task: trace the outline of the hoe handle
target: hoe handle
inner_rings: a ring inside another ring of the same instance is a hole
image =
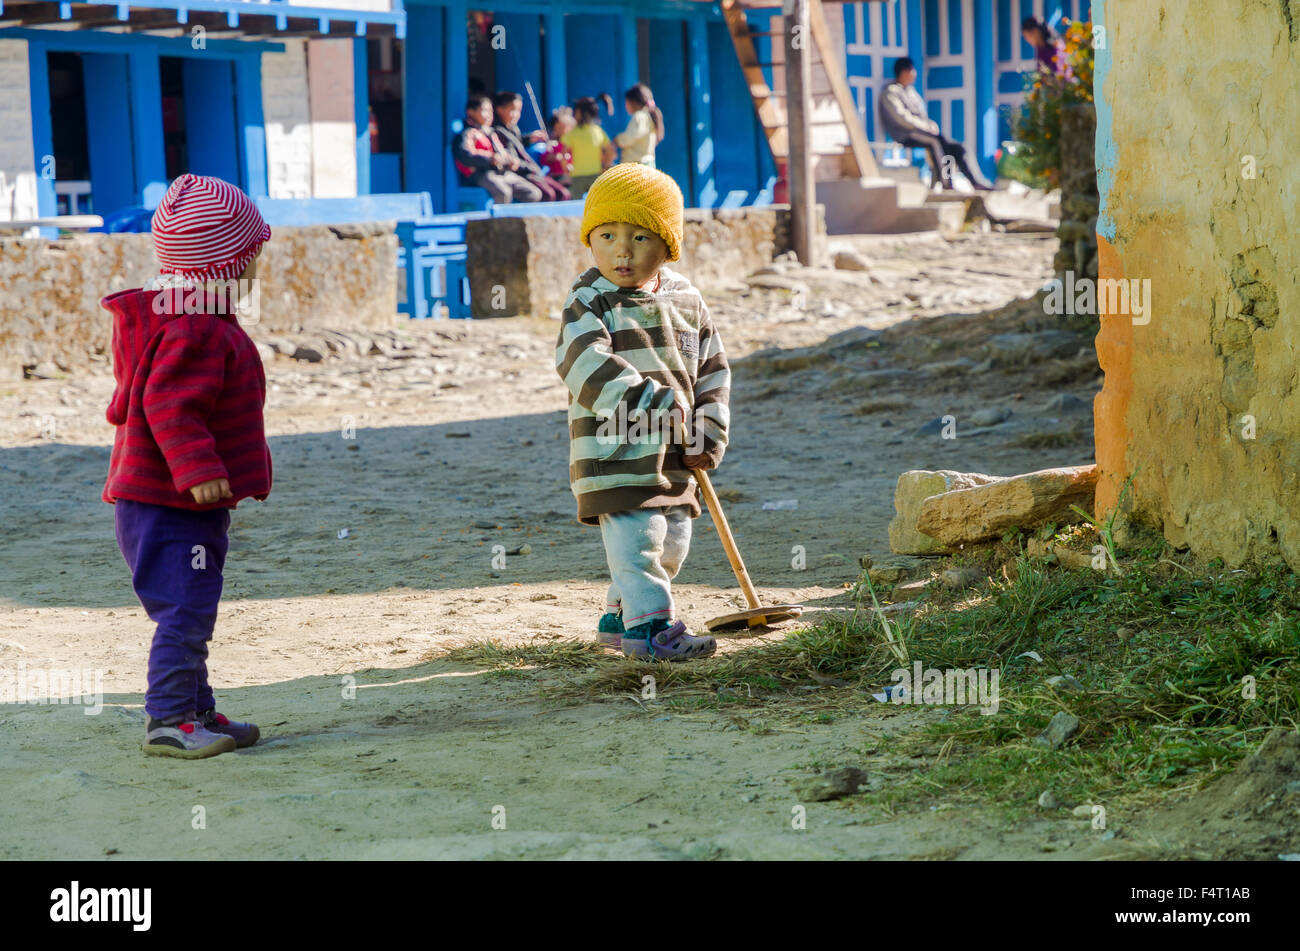
[[[699,485],[712,519],[717,529],[725,551],[750,609],[757,609],[759,605],[758,599],[716,494],[705,470],[697,469],[692,471]]]

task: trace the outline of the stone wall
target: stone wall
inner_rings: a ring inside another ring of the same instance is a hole
[[[573,280],[593,264],[591,253],[580,241],[580,219],[575,217],[521,217],[471,221],[467,227],[468,265],[474,316],[559,315]],[[735,283],[790,248],[788,205],[733,209],[687,209],[681,261],[670,264],[703,289]],[[819,238],[825,254],[824,216],[819,205]]]
[[[1123,313],[1103,314],[1096,347],[1106,382],[1095,403],[1099,511],[1124,511],[1125,522],[1149,524],[1173,544],[1232,565],[1281,559],[1300,570],[1300,241],[1300,176],[1296,175],[1295,133],[1300,127],[1300,101],[1295,88],[1300,69],[1300,5],[1271,0],[1248,0],[1215,6],[1212,17],[1196,4],[1174,4],[1161,0],[1107,0],[1093,8],[1108,32],[1096,66],[1097,158],[1100,191],[1099,266],[1101,279],[1149,280],[1153,306],[1140,320]],[[1132,474],[1132,490],[1120,498],[1122,484]]]
[[[110,316],[98,303],[108,293],[140,285],[157,273],[150,234],[92,234],[54,241],[42,239],[0,239],[0,379],[22,378],[23,368],[49,362],[65,370],[76,370],[107,359],[111,335]],[[260,297],[257,322],[247,325],[252,335],[322,327],[380,329],[396,326],[405,319],[396,314],[396,237],[389,222],[333,228],[325,226],[275,228],[259,260]]]
[[[1062,110],[1061,125],[1061,222],[1058,229],[1059,247],[1054,259],[1054,269],[1059,277],[1071,271],[1077,279],[1086,277],[1093,280],[1097,279],[1097,252],[1096,229],[1099,206],[1095,157],[1096,111],[1092,104],[1069,106]]]

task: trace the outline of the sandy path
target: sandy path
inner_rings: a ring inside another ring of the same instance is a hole
[[[222,707],[262,723],[267,740],[253,750],[196,765],[152,761],[138,752],[148,628],[113,542],[111,510],[98,501],[112,431],[101,415],[113,383],[106,374],[25,382],[0,393],[0,667],[102,669],[107,707],[99,717],[69,706],[0,706],[0,748],[8,790],[0,805],[0,853],[6,857],[181,856],[571,856],[989,855],[1018,848],[1037,855],[1041,828],[1002,833],[972,813],[931,815],[866,826],[843,806],[810,807],[807,833],[790,830],[792,797],[782,777],[813,762],[847,762],[879,732],[911,723],[864,705],[861,720],[752,731],[720,714],[688,715],[626,699],[559,708],[540,697],[547,676],[502,677],[423,658],[436,649],[485,638],[521,641],[590,636],[606,584],[598,531],[576,524],[567,479],[563,389],[553,371],[553,320],[413,324],[381,355],[340,354],[315,364],[269,359],[268,428],[276,464],[276,488],[267,504],[245,503],[235,514],[225,597],[210,666]],[[826,611],[842,605],[861,553],[885,554],[894,480],[906,468],[952,467],[1007,472],[1088,460],[1088,445],[1043,453],[979,438],[942,441],[913,435],[914,428],[942,413],[966,414],[1011,397],[1016,379],[986,373],[979,383],[906,374],[879,384],[885,363],[856,344],[846,365],[814,362],[798,373],[773,372],[768,348],[806,349],[853,328],[880,328],[940,313],[982,313],[1032,291],[1048,277],[1052,242],[1033,237],[987,236],[954,242],[853,239],[873,260],[872,272],[797,272],[809,289],[805,311],[790,308],[782,291],[715,290],[708,298],[736,369],[734,441],[716,484],[739,495],[727,508],[752,573],[768,596]],[[678,589],[685,617],[698,624],[737,605],[734,581],[708,519],[703,518]],[[857,416],[853,408],[867,396],[895,399],[891,412]],[[532,548],[493,569],[493,546]],[[909,347],[926,353],[925,323],[909,324]],[[195,805],[206,806],[209,836],[190,828]],[[763,500],[799,499],[795,511],[763,511]],[[489,826],[495,804],[506,808],[507,830]],[[790,565],[796,544],[806,549],[807,571]],[[341,696],[344,676],[357,679],[356,699]],[[952,359],[937,341],[933,360]]]

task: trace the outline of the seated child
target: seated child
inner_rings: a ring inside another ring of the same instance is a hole
[[[263,419],[266,386],[260,354],[236,318],[237,288],[255,277],[255,259],[271,231],[243,191],[219,179],[185,174],[173,182],[152,217],[152,235],[162,274],[146,287],[108,295],[101,303],[113,316],[112,352],[116,385],[106,417],[117,428],[103,500],[114,504],[117,542],[132,575],[133,588],[156,628],[148,659],[144,753],[194,759],[253,745],[260,736],[255,724],[232,721],[217,711],[205,664],[221,597],[231,511],[242,498],[266,499],[273,474]]]
[[[569,107],[561,107],[552,113],[549,127],[550,137],[538,141],[529,147],[529,151],[550,176],[566,186],[569,182],[573,167],[573,156],[571,150],[560,140],[577,124]]]
[[[723,456],[728,436],[730,374],[723,347],[700,292],[684,276],[663,265],[678,260],[683,235],[683,198],[673,178],[642,164],[620,164],[598,177],[588,193],[580,232],[596,263],[576,280],[566,301],[557,347],[557,369],[569,390],[570,476],[580,523],[600,526],[611,576],[607,611],[598,624],[599,640],[629,656],[677,661],[707,656],[716,650],[714,637],[692,635],[677,617],[670,587],[689,549],[691,521],[702,513],[691,469],[715,468]]]

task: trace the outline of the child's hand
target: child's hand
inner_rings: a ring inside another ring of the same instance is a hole
[[[698,455],[687,455],[683,457],[684,463],[689,469],[706,470],[714,468],[713,460],[706,454]]]
[[[232,494],[228,480],[224,478],[212,480],[193,486],[190,490],[196,503],[203,504],[211,504],[226,498],[231,498]]]

